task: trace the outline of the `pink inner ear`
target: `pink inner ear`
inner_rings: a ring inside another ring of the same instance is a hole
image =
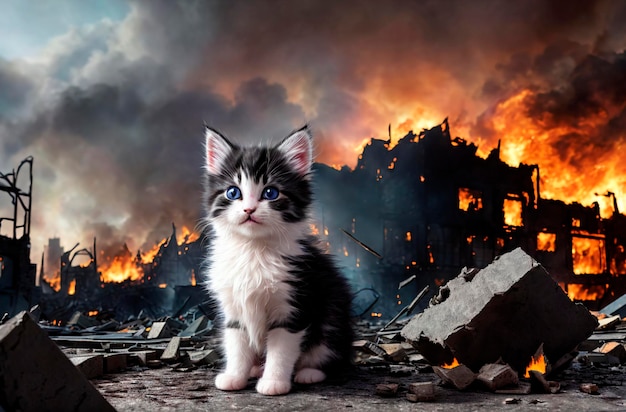
[[[303,174],[308,172],[310,167],[309,145],[307,141],[302,138],[297,144],[295,148],[296,152],[293,158],[294,163],[297,170]]]

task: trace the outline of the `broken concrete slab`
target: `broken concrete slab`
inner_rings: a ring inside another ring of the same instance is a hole
[[[153,323],[148,334],[147,339],[154,339],[171,337],[172,333],[167,322],[153,322]]]
[[[468,387],[476,380],[477,374],[472,371],[471,369],[464,365],[459,365],[452,368],[444,368],[436,366],[433,366],[433,370],[437,376],[441,378],[444,383],[451,385],[460,390],[466,389]]]
[[[106,373],[111,373],[121,371],[127,369],[128,357],[129,355],[126,353],[110,353],[104,355],[104,369]]]
[[[72,356],[70,359],[73,364],[80,370],[87,379],[93,379],[102,376],[104,372],[104,356],[101,354],[93,354],[89,355],[77,356]]]
[[[0,406],[6,410],[22,410],[26,411],[43,410],[76,410],[115,411],[112,407],[33,320],[27,312],[21,312],[0,327]]]
[[[408,389],[407,399],[411,402],[429,402],[435,400],[435,391],[433,382],[429,381],[425,382],[418,382],[409,384]]]
[[[485,364],[480,370],[477,378],[485,387],[491,391],[495,391],[508,386],[517,386],[519,382],[518,374],[509,365],[503,364]]]
[[[499,358],[519,372],[523,372],[540,344],[544,343],[544,352],[548,359],[557,359],[574,349],[576,345],[590,336],[599,322],[583,305],[573,303],[541,265],[519,248],[501,256],[488,266],[469,277],[462,274],[448,283],[446,295],[441,303],[435,304],[413,318],[402,330],[402,336],[410,342],[434,365],[449,363],[454,357],[477,372],[484,364],[495,363]]]
[[[180,355],[179,352],[181,341],[181,337],[176,336],[171,339],[163,353],[160,358],[161,360],[166,362],[171,361],[178,359]]]

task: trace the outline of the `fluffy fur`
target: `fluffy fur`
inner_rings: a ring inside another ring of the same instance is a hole
[[[323,381],[328,374],[349,365],[353,335],[350,318],[351,293],[348,284],[338,272],[329,256],[321,252],[310,232],[309,210],[311,203],[311,186],[312,146],[310,131],[306,127],[293,133],[275,147],[238,147],[214,130],[206,128],[206,222],[211,230],[211,245],[208,255],[208,287],[217,300],[224,323],[223,347],[226,358],[226,369],[216,377],[215,385],[221,390],[239,390],[247,386],[249,377],[259,377],[256,388],[261,394],[274,395],[289,393],[293,379],[297,383],[313,383]]]

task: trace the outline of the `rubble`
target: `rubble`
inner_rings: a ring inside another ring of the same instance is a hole
[[[452,368],[444,368],[436,366],[432,367],[435,374],[441,378],[444,383],[451,385],[457,389],[462,390],[467,388],[477,379],[477,374],[475,373],[465,365],[459,365]]]
[[[25,310],[0,326],[0,406],[6,410],[22,410],[26,411],[43,410],[82,410],[113,411],[113,408],[54,343],[46,335],[31,318]]]
[[[454,358],[476,372],[484,365],[501,359],[517,371],[523,371],[541,343],[547,359],[555,361],[570,352],[582,341],[592,334],[599,321],[582,305],[573,303],[540,265],[519,248],[498,258],[491,264],[475,274],[468,280],[461,275],[446,284],[448,297],[438,304],[433,305],[414,317],[402,330],[402,336],[410,342],[435,366],[449,362]]]
[[[425,382],[411,383],[408,387],[407,399],[411,402],[430,402],[435,400],[435,390],[433,382],[429,381]]]
[[[493,391],[509,386],[517,386],[519,383],[518,374],[509,365],[501,364],[485,364],[480,370],[477,378],[488,390]]]

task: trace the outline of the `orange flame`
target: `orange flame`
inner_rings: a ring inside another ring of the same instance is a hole
[[[456,358],[454,358],[452,362],[448,364],[447,363],[440,366],[445,369],[450,369],[454,368],[458,366],[460,366],[460,364]]]
[[[183,226],[181,230],[181,233],[177,235],[177,244],[180,245],[184,244],[191,243],[199,239],[199,234],[196,233],[192,231],[187,227]]]
[[[594,285],[588,286],[580,284],[568,284],[566,292],[569,298],[573,301],[581,301],[594,300],[601,299],[604,295],[607,288],[608,290],[608,285]]]
[[[540,372],[545,375],[547,366],[545,358],[543,354],[542,354],[537,357],[532,357],[530,362],[525,372],[524,377],[529,378],[530,378],[530,372],[531,370],[535,370]]]
[[[101,278],[102,282],[109,282],[120,283],[128,280],[131,281],[139,281],[143,279],[143,270],[138,266],[133,258],[129,256],[117,256],[106,262],[101,268]]]
[[[68,295],[73,295],[75,294],[76,286],[76,279],[72,279],[72,280],[69,285],[68,291]]]

